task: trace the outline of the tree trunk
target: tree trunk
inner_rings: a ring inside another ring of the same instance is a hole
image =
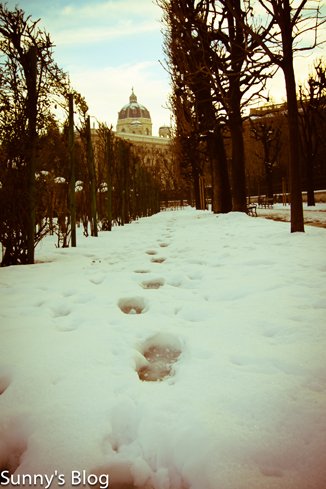
[[[246,56],[245,51],[245,41],[243,25],[239,21],[242,15],[241,4],[240,0],[232,0],[231,3],[234,12],[229,11],[227,14],[230,43],[230,51],[231,71],[228,76],[229,80],[229,105],[228,109],[229,123],[232,145],[232,185],[233,207],[233,211],[247,212],[246,197],[245,156],[241,110],[241,100],[242,96],[240,88],[240,78],[244,60]]]
[[[266,177],[267,195],[268,198],[273,198],[274,193],[273,190],[273,163],[270,161],[269,148],[267,148],[267,152],[265,152],[265,173]]]
[[[73,94],[69,94],[68,98],[69,102],[69,153],[70,171],[69,194],[70,221],[71,233],[71,246],[76,248],[76,208],[75,185],[75,165],[74,142],[74,122],[73,109],[74,111],[73,102]]]
[[[288,109],[288,121],[290,160],[289,170],[291,209],[291,232],[304,232],[304,222],[302,200],[302,192],[300,174],[300,140],[299,125],[298,110],[296,92],[296,85],[293,64],[292,26],[291,15],[291,8],[287,0],[284,10],[282,23],[281,27],[282,31],[283,59],[282,68],[284,73],[286,89]]]
[[[306,164],[306,168],[307,188],[307,205],[310,206],[315,206],[314,182],[314,164],[313,166],[314,161],[312,157],[311,161],[307,161]]]
[[[106,172],[107,178],[107,204],[106,208],[107,228],[108,232],[112,230],[112,175],[113,157],[112,138],[111,131],[107,131],[106,136],[106,158],[107,174]]]
[[[223,138],[220,127],[218,126],[213,133],[208,135],[207,139],[208,151],[212,169],[212,209],[214,213],[226,213],[232,211],[232,201],[227,164],[227,160],[225,150]]]
[[[197,168],[194,168],[193,171],[193,187],[195,199],[195,206],[197,210],[200,210],[201,208],[200,187],[200,176],[198,171]]]
[[[91,236],[98,237],[97,222],[96,188],[95,175],[94,158],[91,137],[90,121],[90,117],[88,115],[87,122],[87,158],[88,168],[90,183],[90,191],[91,213]]]
[[[303,121],[303,124],[307,124],[308,127],[306,127],[307,135],[305,142],[306,143],[305,160],[306,179],[307,195],[307,206],[315,206],[315,196],[314,192],[315,188],[314,178],[315,156],[317,152],[317,130],[314,118],[314,114],[311,112],[311,108],[309,107],[305,117],[306,117],[306,121]],[[310,104],[313,103],[310,99]]]
[[[35,236],[35,227],[36,223],[35,210],[35,182],[37,131],[36,127],[37,123],[37,56],[36,47],[32,46],[24,56],[22,62],[26,80],[27,90],[27,97],[26,112],[28,121],[27,140],[27,173],[26,177],[27,181],[27,189],[26,202],[27,206],[26,239],[27,250],[26,263],[30,264],[34,264]]]
[[[244,154],[244,146],[243,137],[242,122],[240,113],[236,116],[232,110],[232,112],[229,121],[232,145],[232,187],[233,207],[233,211],[247,212],[246,199],[246,188]]]

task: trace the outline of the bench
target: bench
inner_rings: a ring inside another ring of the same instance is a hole
[[[263,208],[273,208],[274,201],[273,197],[260,197],[258,200],[258,207]]]
[[[257,204],[255,203],[250,203],[248,204],[247,205],[247,214],[253,217],[257,217]]]

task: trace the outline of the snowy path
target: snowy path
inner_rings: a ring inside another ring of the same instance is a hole
[[[9,487],[26,474],[54,475],[49,487],[89,487],[73,480],[72,473],[94,474],[89,480],[90,487],[105,487],[104,475],[109,474],[111,489],[324,489],[326,485],[326,377],[325,351],[326,275],[325,230],[311,227],[303,234],[290,235],[288,224],[253,218],[236,213],[217,217],[207,212],[184,210],[158,214],[93,238],[79,236],[77,249],[55,249],[50,237],[40,245],[37,265],[0,269],[1,302],[0,315],[0,468],[12,477]],[[151,378],[164,378],[160,381],[142,380],[145,372]],[[46,481],[41,479],[32,487],[46,487]]]
[[[326,228],[326,203],[317,203],[316,206],[312,206],[310,207],[305,204],[303,206],[304,215],[304,219],[305,225],[312,225]],[[290,206],[284,206],[281,204],[274,204],[273,208],[266,208],[268,209],[260,208],[257,209],[257,213],[258,217],[264,217],[277,220],[286,222],[290,222]]]

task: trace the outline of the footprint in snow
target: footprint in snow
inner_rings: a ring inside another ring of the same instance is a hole
[[[99,285],[99,284],[103,283],[104,279],[105,279],[105,275],[96,275],[92,277],[88,280],[95,285]]]
[[[130,297],[126,298],[122,298],[118,300],[118,306],[123,313],[128,314],[141,314],[147,311],[148,309],[148,305],[144,299],[145,298],[139,297]]]
[[[52,307],[52,313],[54,318],[66,317],[67,316],[71,313],[71,309],[65,304],[63,303]]]
[[[138,357],[136,361],[137,367],[137,372],[140,380],[145,381],[161,381],[175,374],[173,367],[181,355],[181,348],[180,341],[172,335],[168,334],[158,333],[146,341],[142,346],[140,350],[140,357]]]
[[[164,257],[155,257],[151,259],[151,262],[156,263],[162,263],[167,260],[166,259],[165,257]]]
[[[162,278],[158,278],[156,279],[152,279],[143,281],[140,285],[144,288],[147,289],[157,289],[163,286],[165,282],[166,281]]]
[[[153,250],[148,250],[147,249],[146,254],[151,255],[156,255],[157,253],[157,251]]]

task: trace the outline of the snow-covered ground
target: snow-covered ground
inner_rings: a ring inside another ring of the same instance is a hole
[[[164,212],[92,238],[79,237],[77,249],[56,249],[54,236],[46,238],[37,249],[38,264],[0,269],[1,302],[0,313],[0,449],[1,487],[108,487],[116,489],[326,489],[326,229],[307,225],[305,233],[291,234],[288,223],[249,217],[238,213],[216,216],[208,212],[185,209]]]
[[[310,224],[317,225],[322,227],[326,227],[326,203],[318,203],[314,206],[307,206],[307,204],[303,204],[304,218],[305,224],[312,225]],[[282,204],[274,204],[272,209],[257,208],[257,214],[259,217],[263,217],[285,221],[290,222],[290,206],[288,205],[283,206]]]

